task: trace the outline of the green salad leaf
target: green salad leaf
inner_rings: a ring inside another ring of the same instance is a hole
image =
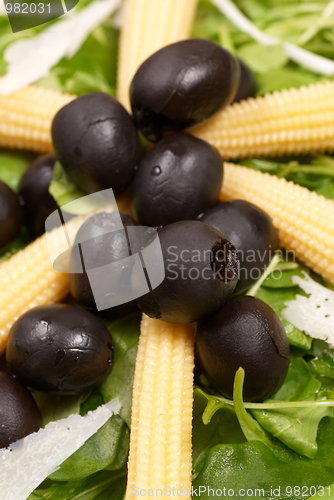
[[[310,270],[300,263],[287,261],[289,262],[282,262],[264,281],[256,293],[256,297],[262,300],[272,307],[272,308],[280,318],[285,328],[290,345],[305,350],[310,350],[312,343],[312,339],[307,335],[282,317],[282,311],[285,307],[286,302],[296,299],[296,294],[305,295],[305,293],[300,287],[295,285],[292,281],[293,276],[298,276],[303,277],[303,272],[310,273]]]
[[[128,317],[119,320],[109,325],[109,329],[113,338],[115,350],[115,362],[111,373],[105,382],[103,382],[99,389],[105,402],[107,402],[114,398],[118,398],[122,406],[120,411],[120,415],[130,427],[131,423],[132,392],[135,366],[140,328],[140,315],[136,313]]]
[[[305,497],[310,496],[325,487],[333,483],[334,479],[334,469],[305,460],[304,461],[296,460],[285,463],[278,459],[273,452],[263,443],[259,441],[240,444],[226,444],[213,447],[207,455],[203,469],[193,482],[193,489],[197,491],[197,498],[204,500],[212,498],[212,491],[220,490],[225,491],[225,496],[229,496],[227,492],[231,489],[230,496],[247,496],[247,498],[271,498],[299,500],[304,492]],[[311,490],[312,485],[316,488]]]
[[[5,183],[15,191],[17,191],[20,180],[23,174],[27,168],[35,158],[37,156],[35,154],[27,152],[19,152],[0,149],[0,180]]]
[[[92,475],[83,480],[64,482],[59,483],[50,481],[45,482],[29,496],[27,500],[108,500],[111,498],[114,500],[123,500],[126,487],[126,467],[119,471],[103,471]]]
[[[199,388],[195,388],[194,393],[193,426],[192,446],[193,448],[193,479],[197,476],[203,467],[205,459],[209,450],[217,444],[228,443],[242,443],[246,441],[235,413],[233,406],[222,403],[219,407],[220,411],[214,412],[208,419],[204,416],[208,409],[210,401],[214,404],[220,404],[218,400],[210,396]]]
[[[86,195],[68,178],[66,173],[60,163],[56,160],[53,171],[53,177],[49,187],[49,193],[53,196],[59,208]]]
[[[308,363],[312,373],[317,376],[324,376],[334,380],[334,350],[330,348],[326,342],[317,339],[313,343],[310,353],[314,356]]]
[[[258,423],[267,431],[280,440],[290,448],[300,454],[311,458],[315,458],[317,453],[317,445],[316,440],[319,422],[326,416],[334,416],[334,409],[330,406],[314,406],[310,404],[310,407],[300,408],[282,408],[271,410],[250,410]],[[316,378],[312,376],[306,363],[303,358],[296,358],[292,362],[284,384],[280,390],[276,393],[272,400],[267,400],[266,403],[277,401],[307,401],[324,400],[328,397],[325,391],[320,391],[321,384]]]
[[[129,442],[129,429],[123,419],[116,415],[114,415],[79,449],[61,464],[60,468],[49,477],[57,481],[64,481],[82,479],[108,467],[109,470],[117,470],[123,467],[128,456]]]
[[[32,394],[41,412],[43,419],[43,426],[47,425],[50,422],[65,418],[74,413],[80,413],[81,404],[85,397],[85,395],[62,396],[33,390]],[[98,405],[96,407],[91,409],[96,409]]]

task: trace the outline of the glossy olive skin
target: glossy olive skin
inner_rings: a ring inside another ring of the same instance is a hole
[[[139,306],[148,316],[175,323],[189,323],[198,321],[218,310],[226,301],[232,293],[236,285],[239,266],[239,262],[235,248],[220,233],[209,226],[198,221],[181,221],[163,227],[158,233],[162,249],[165,267],[165,278],[159,286],[147,294],[138,299]]]
[[[198,324],[196,339],[196,351],[199,361],[204,373],[208,379],[223,395],[229,398],[233,398],[233,384],[236,371],[241,367],[245,370],[245,377],[243,394],[245,401],[261,401],[267,399],[277,392],[284,382],[289,366],[289,346],[284,327],[275,312],[265,303],[259,299],[248,296],[244,297],[232,303],[225,305],[218,311]]]
[[[0,448],[6,448],[11,444],[18,440],[23,438],[30,434],[39,430],[42,425],[42,417],[35,401],[27,389],[22,386],[13,376],[7,373],[0,372]]]
[[[132,206],[141,224],[149,226],[158,226],[165,225],[182,220],[189,220],[193,219],[217,202],[223,179],[223,161],[217,149],[205,142],[185,132],[178,132],[167,137],[158,142],[143,159],[135,176],[131,190],[131,196]]]
[[[240,67],[240,80],[238,88],[235,96],[232,102],[232,104],[246,99],[250,97],[255,97],[257,90],[256,82],[254,73],[252,71],[245,62],[238,58],[238,60]]]
[[[279,236],[278,231],[273,225],[271,217],[264,211],[255,205],[243,200],[235,200],[217,205],[206,212],[200,219],[222,233],[235,247],[238,250],[240,262],[240,274],[236,292],[241,292],[249,288],[261,275],[264,269],[272,259],[279,246]]]
[[[99,92],[92,92],[76,99],[62,108],[55,116],[52,125],[52,137],[57,157],[70,178],[86,193],[93,193],[104,189],[113,188],[115,196],[121,193],[129,186],[135,172],[135,167],[139,164],[141,151],[139,137],[132,119],[123,106],[112,96]]]
[[[23,211],[18,197],[9,186],[0,180],[0,248],[5,246],[15,239],[19,232],[23,221]]]
[[[19,186],[19,194],[24,202],[25,222],[34,237],[42,235],[45,231],[45,222],[48,216],[58,208],[57,203],[49,192],[49,188],[52,178],[54,165],[57,158],[53,155],[45,155],[35,160],[28,168],[21,179]]]
[[[82,225],[77,234],[74,245],[71,252],[70,263],[70,288],[72,297],[80,303],[96,311],[96,304],[87,273],[74,272],[80,267],[81,260],[81,256],[78,250],[78,242],[85,240],[84,244],[85,260],[102,264],[108,264],[129,257],[129,250],[127,237],[124,231],[118,229],[118,214],[102,212],[91,217]],[[115,319],[130,313],[137,308],[137,301],[131,301],[106,310],[102,313],[110,319]],[[138,224],[129,216],[124,214],[120,214],[123,226],[133,226]],[[101,231],[110,229],[110,232],[102,235]]]
[[[137,71],[132,81],[130,89],[130,97],[133,114],[138,127],[149,140],[155,142],[162,138],[164,131],[180,131],[197,124],[209,118],[220,109],[228,105],[234,99],[239,81],[240,71],[238,63],[230,53],[217,44],[208,40],[200,39],[190,39],[169,45],[156,52],[143,63]]]
[[[112,368],[113,362],[113,345],[111,336],[108,330],[101,320],[86,310],[73,306],[61,304],[54,304],[35,307],[22,315],[11,328],[6,352],[6,358],[12,372],[21,383],[41,391],[68,394],[74,394],[79,393],[102,382]]]

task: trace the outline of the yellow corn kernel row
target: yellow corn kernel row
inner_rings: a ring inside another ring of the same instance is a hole
[[[256,156],[267,156],[288,154],[315,153],[334,150],[334,80],[323,83],[314,84],[298,89],[293,89],[278,91],[263,97],[251,98],[231,106],[218,113],[209,121],[192,129],[191,133],[217,147],[224,159],[232,159]]]
[[[130,112],[129,91],[130,84],[134,75],[141,63],[156,51],[169,44],[188,38],[191,31],[197,6],[198,0],[124,0],[124,20],[120,38],[118,74],[118,99]]]
[[[182,489],[190,497],[192,463],[191,455],[193,380],[194,356],[194,325],[177,325],[150,318],[143,314],[136,366],[133,393],[130,450],[128,468],[128,482],[126,500],[134,498],[134,487],[148,489],[162,489],[166,486]]]
[[[28,86],[8,96],[0,95],[0,147],[7,148],[24,149],[43,153],[53,151],[53,147],[51,137],[51,125],[53,118],[58,110],[75,98],[75,96],[61,93],[35,86]]]
[[[274,225],[279,231],[280,243],[283,248],[294,252],[295,256],[334,286],[334,202],[291,182],[267,173],[263,173],[246,167],[225,163],[224,170],[224,181],[220,197],[221,202],[236,199],[243,199],[255,204],[264,210],[272,217]]]
[[[65,254],[62,263],[64,273],[53,269],[48,247],[52,249],[53,255],[60,255],[64,249],[64,230],[61,226],[48,233],[48,241],[44,234],[22,250],[0,265],[0,355],[4,352],[7,342],[9,331],[12,325],[22,314],[35,306],[52,303],[59,302],[68,295],[69,291],[68,261],[69,253]],[[69,240],[73,244],[77,231],[87,216],[81,216],[72,219],[65,224]],[[117,199],[118,210],[133,217],[128,192]]]

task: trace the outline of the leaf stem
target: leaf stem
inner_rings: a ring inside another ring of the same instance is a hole
[[[279,251],[278,250],[270,263],[266,268],[262,275],[248,291],[245,295],[250,296],[256,297],[255,296],[262,284],[269,275],[276,269],[280,262],[281,258],[281,252]]]
[[[273,409],[296,408],[312,407],[330,406],[334,406],[334,400],[325,400],[321,401],[299,401],[287,402],[283,401],[272,403],[242,403],[246,409]],[[210,396],[218,400],[231,406],[234,406],[234,401],[224,398],[217,396]]]

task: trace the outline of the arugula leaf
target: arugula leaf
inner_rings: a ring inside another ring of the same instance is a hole
[[[242,159],[239,163],[248,167],[282,177],[315,191],[330,199],[334,199],[334,159],[327,155],[315,157],[306,156],[296,157],[287,157],[276,159],[257,158],[247,159]]]
[[[310,350],[312,343],[312,338],[310,337],[283,318],[281,313],[285,306],[285,302],[296,299],[297,294],[305,295],[305,293],[297,286],[293,284],[291,280],[294,275],[303,276],[302,272],[304,271],[309,274],[309,270],[303,266],[299,265],[297,269],[281,271],[281,277],[277,277],[275,272],[270,275],[262,284],[256,294],[256,297],[262,300],[272,308],[280,318],[284,326],[290,345],[292,345],[305,350]]]
[[[114,500],[123,500],[126,487],[126,467],[121,470],[112,472],[110,471],[103,471],[90,476],[84,480],[71,481],[64,483],[59,483],[48,481],[43,484],[29,496],[27,500],[106,500],[111,498]]]
[[[334,409],[330,406],[315,406],[311,404],[305,408],[285,408],[261,410],[251,410],[253,415],[262,427],[276,437],[293,450],[302,455],[312,458],[316,457],[317,449],[317,445],[316,441],[318,426],[322,418],[326,416],[334,416]],[[308,401],[323,400],[327,399],[327,393],[320,390],[321,384],[311,373],[307,364],[303,358],[296,358],[292,362],[284,384],[271,400],[267,400],[266,403],[277,401]]]
[[[312,374],[318,377],[326,377],[334,380],[334,350],[330,348],[326,342],[318,339],[313,341],[312,349],[309,354],[314,356],[308,363]]]
[[[264,46],[254,42],[255,43],[250,43],[240,48],[237,55],[254,71],[261,74],[274,69],[283,67],[288,61],[288,59],[284,52],[283,47],[279,45],[275,46]]]
[[[35,159],[36,155],[32,153],[24,152],[17,152],[6,150],[0,149],[0,180],[4,182],[15,191],[17,191],[18,185],[24,172],[34,159]]]
[[[228,496],[228,491],[232,490],[235,496],[241,496],[247,492],[247,498],[272,498],[283,499],[288,497],[292,500],[300,500],[302,492],[301,486],[308,487],[320,485],[326,487],[334,482],[334,469],[313,463],[306,460],[301,461],[297,459],[288,463],[281,462],[266,445],[259,441],[240,444],[215,446],[208,454],[203,468],[192,484],[197,493],[197,498],[203,500],[212,498],[212,489],[226,491],[224,496]],[[201,493],[198,492],[201,485]],[[242,488],[244,491],[239,494]]]
[[[123,419],[116,415],[109,419],[107,423],[103,426],[78,450],[65,461],[61,465],[57,471],[51,474],[50,478],[59,481],[64,481],[82,479],[107,467],[111,470],[116,470],[121,468],[127,459],[129,446],[129,430]]]
[[[296,284],[291,280],[295,276],[299,276],[304,279],[304,273],[310,274],[310,271],[307,267],[300,263],[292,262],[286,262],[278,266],[264,281],[261,286],[268,288],[295,288]],[[291,265],[294,267],[291,269],[283,267]]]
[[[334,456],[333,452],[334,434],[334,419],[327,416],[322,419],[319,425],[317,439],[318,448],[318,452],[316,458],[316,462],[326,466],[334,469]]]
[[[43,419],[43,426],[47,425],[50,422],[65,418],[74,413],[80,413],[80,405],[85,396],[83,395],[63,396],[41,392],[33,389],[32,394],[41,412]]]
[[[69,59],[65,58],[61,59],[58,64],[51,69],[48,76],[39,80],[36,85],[51,89],[74,94],[79,96],[94,91],[98,91],[115,94],[119,30],[110,25],[110,21],[106,21],[95,29],[87,38],[83,44],[73,57]],[[80,2],[81,9],[85,6],[82,0]]]
[[[85,193],[79,190],[76,186],[68,177],[61,164],[57,161],[54,166],[53,173],[53,177],[49,187],[49,192],[53,197],[59,207],[61,207],[67,204],[80,198],[85,196]]]
[[[131,422],[131,416],[132,394],[134,374],[140,328],[140,315],[136,313],[124,318],[120,319],[113,323],[106,323],[113,338],[115,353],[115,360],[113,368],[109,376],[99,389],[103,397],[105,403],[117,397],[122,405],[119,415],[123,418],[130,428]]]
[[[242,368],[240,368],[236,373],[234,382],[233,395],[234,408],[241,428],[243,433],[248,441],[260,441],[270,448],[274,448],[272,444],[265,433],[261,427],[257,422],[246,410],[243,403],[243,387],[245,372]]]
[[[192,446],[193,451],[192,455],[193,463],[193,479],[198,475],[202,468],[207,454],[212,447],[218,444],[227,443],[240,443],[245,442],[245,438],[242,432],[233,407],[223,403],[218,407],[222,410],[218,412],[214,411],[210,417],[205,420],[204,415],[208,408],[211,400],[214,404],[219,402],[198,388],[195,388],[194,393],[193,425]]]

